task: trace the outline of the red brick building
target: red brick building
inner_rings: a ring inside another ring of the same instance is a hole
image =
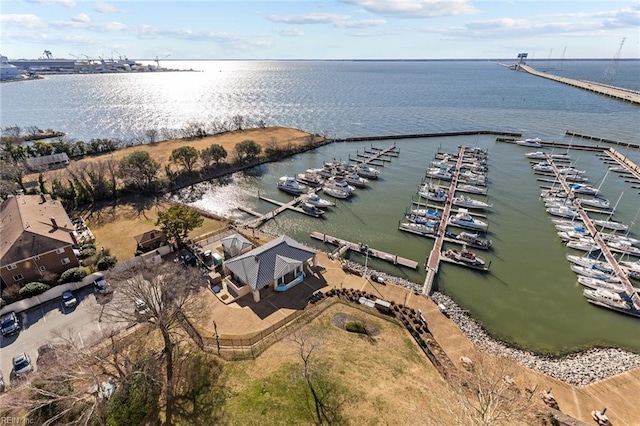
[[[75,228],[64,208],[58,201],[53,200],[47,195],[19,195],[3,201],[0,207],[0,276],[4,285],[17,284],[21,286],[32,281],[39,281],[52,274],[59,274],[72,267],[78,266],[79,262],[73,250],[76,240],[73,232]]]

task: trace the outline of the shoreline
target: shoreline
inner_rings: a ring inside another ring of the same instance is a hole
[[[464,334],[480,351],[494,355],[506,356],[520,365],[568,384],[576,386],[585,386],[596,382],[636,368],[640,368],[640,355],[632,352],[617,348],[593,347],[589,349],[584,349],[564,355],[553,356],[522,349],[491,336],[477,320],[472,317],[447,295],[439,292],[433,292],[430,297],[435,303],[445,306],[444,314],[455,323]],[[375,271],[377,275],[383,277],[386,282],[406,288],[415,293],[421,293],[422,286],[414,282],[382,272]],[[344,259],[353,271],[364,272],[364,266],[359,263]],[[374,271],[368,267],[369,272]]]

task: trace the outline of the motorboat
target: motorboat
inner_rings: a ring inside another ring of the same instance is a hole
[[[613,274],[599,269],[597,266],[587,267],[582,266],[574,264],[570,264],[570,269],[577,274],[580,275],[593,278],[598,279],[609,282],[613,282],[620,283],[620,278]]]
[[[305,200],[305,202],[314,206],[318,208],[326,208],[330,207],[334,205],[332,202],[327,200],[320,197],[315,193],[310,193],[308,197]]]
[[[542,147],[541,140],[542,139],[535,137],[537,138],[530,138],[522,140],[517,140],[514,142],[518,145],[522,146],[539,148]]]
[[[621,293],[603,289],[584,289],[583,294],[589,302],[605,307],[614,309],[620,311],[634,311],[638,314],[640,314],[633,306],[631,301],[621,295]]]
[[[368,180],[360,176],[359,175],[358,173],[354,172],[349,172],[351,173],[347,173],[341,174],[341,175],[348,184],[357,187],[364,188],[368,184]]]
[[[543,163],[539,163],[532,166],[532,169],[537,172],[546,173],[552,173],[554,172],[553,167],[549,164],[545,162],[541,162]]]
[[[301,183],[314,187],[322,186],[323,180],[321,176],[317,174],[316,170],[312,169],[307,169],[304,173],[296,174],[296,180]]]
[[[625,287],[621,284],[612,283],[597,279],[584,276],[578,276],[577,280],[579,284],[587,288],[594,289],[602,289],[611,291],[616,292],[625,292]]]
[[[604,229],[607,229],[615,231],[627,231],[629,226],[623,223],[609,220],[592,220],[593,224]]]
[[[428,176],[432,178],[437,179],[448,181],[452,179],[453,175],[449,171],[434,167],[429,169],[428,170],[426,174]]]
[[[361,176],[368,179],[378,179],[379,175],[380,175],[380,171],[365,164],[358,164],[352,168]]]
[[[587,171],[582,170],[578,170],[573,167],[565,167],[558,169],[558,173],[565,175],[580,175],[585,173]]]
[[[338,161],[334,161],[328,162],[323,163],[323,168],[314,169],[315,173],[316,173],[322,177],[327,178],[331,177],[345,170],[345,166]]]
[[[595,195],[599,193],[599,189],[593,187],[589,185],[583,184],[576,184],[578,183],[571,185],[571,191],[578,194],[593,195]]]
[[[332,177],[326,180],[322,188],[326,194],[336,198],[343,199],[349,198],[352,194],[354,188],[347,184],[347,182],[342,179]]]
[[[467,209],[460,208],[457,213],[449,218],[449,225],[455,226],[466,229],[477,230],[482,231],[486,231],[488,227],[488,223],[477,219],[470,215]]]
[[[476,185],[468,184],[458,184],[455,189],[457,191],[478,194],[482,195],[486,195],[487,191],[486,188],[481,187]]]
[[[287,176],[283,176],[279,178],[277,185],[278,189],[293,195],[300,195],[306,191],[307,187],[297,182],[297,180],[293,177]]]
[[[639,248],[627,243],[614,241],[609,241],[605,243],[610,249],[612,251],[628,255],[636,256],[640,257],[640,248]]]
[[[438,202],[444,202],[449,194],[442,189],[430,186],[426,188],[424,186],[418,193],[419,196],[428,200]]]
[[[454,238],[470,247],[482,249],[486,250],[492,247],[492,240],[483,239],[479,238],[479,234],[464,231],[457,234],[446,233],[445,236]]]
[[[567,206],[563,205],[562,206],[552,207],[546,208],[546,212],[552,215],[572,219],[576,219],[580,217],[579,213],[575,210]]]
[[[439,219],[432,219],[428,218],[425,216],[417,215],[410,213],[405,215],[406,219],[413,223],[429,225],[434,225],[438,223],[439,223]]]
[[[452,203],[457,206],[462,207],[469,208],[486,210],[492,207],[492,205],[485,202],[461,195],[453,198]]]
[[[610,203],[607,199],[595,197],[587,199],[588,198],[579,198],[578,201],[581,206],[585,206],[592,207],[605,210],[610,209]]]
[[[436,210],[428,208],[420,208],[416,209],[411,209],[410,212],[411,214],[428,218],[433,219],[439,220],[442,218],[441,217],[440,213]]]
[[[318,217],[324,214],[325,212],[324,210],[320,209],[314,205],[307,202],[303,202],[300,207],[303,211],[310,215],[317,217]]]
[[[525,153],[525,156],[530,159],[539,160],[546,160],[548,154],[542,151],[534,151],[536,152],[531,152]],[[566,161],[570,161],[570,156],[568,154],[564,153],[565,154],[549,154],[549,155],[552,159],[562,161],[562,160]]]
[[[566,254],[566,259],[570,262],[577,265],[589,268],[596,266],[599,270],[613,272],[611,265],[607,261],[595,259],[587,256],[579,256],[570,254]]]
[[[479,257],[473,252],[469,251],[464,247],[460,250],[452,249],[448,249],[442,253],[444,257],[451,259],[458,263],[477,268],[485,268],[485,260]]]
[[[423,235],[434,235],[436,231],[436,226],[428,224],[423,224],[411,222],[404,222],[399,225],[399,229]]]

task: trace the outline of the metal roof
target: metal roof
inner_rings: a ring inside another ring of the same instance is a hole
[[[250,286],[254,290],[259,290],[291,271],[304,262],[315,256],[315,251],[284,235],[242,255],[229,260],[224,265],[243,283]]]

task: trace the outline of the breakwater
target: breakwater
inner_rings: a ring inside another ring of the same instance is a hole
[[[388,140],[409,139],[441,137],[462,136],[487,135],[492,135],[510,137],[522,137],[521,133],[506,132],[487,130],[476,130],[472,131],[463,131],[449,132],[427,133],[393,135],[379,136],[372,136],[352,137],[336,139],[331,139],[331,142],[358,142],[380,140]]]

